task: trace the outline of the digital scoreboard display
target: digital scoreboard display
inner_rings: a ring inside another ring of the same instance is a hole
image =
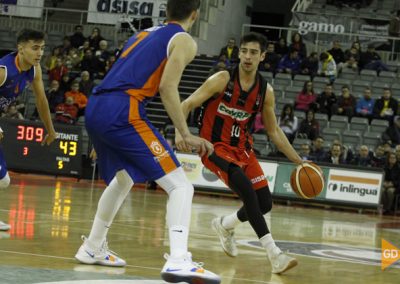
[[[27,120],[7,119],[0,118],[0,126],[3,130],[4,137],[1,141],[3,152],[5,156],[7,167],[11,169],[26,171],[47,173],[57,175],[67,175],[80,176],[82,169],[82,135],[80,126],[56,124],[54,126],[57,133],[57,139],[49,146],[41,144],[47,133],[42,123]]]

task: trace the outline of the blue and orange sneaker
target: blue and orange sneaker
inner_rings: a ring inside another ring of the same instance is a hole
[[[121,267],[126,265],[126,261],[118,257],[116,253],[110,250],[109,250],[107,241],[104,241],[101,247],[97,248],[92,244],[90,242],[85,236],[82,236],[83,243],[74,257],[80,262],[86,264],[96,264],[106,266],[110,266]]]
[[[179,258],[173,258],[166,254],[165,253],[164,257],[167,261],[164,266],[161,272],[161,276],[163,280],[169,283],[176,283],[183,282],[193,284],[219,284],[221,281],[220,277],[212,272],[204,269],[203,267],[203,263],[197,263],[192,261],[192,257],[190,251],[187,254]]]

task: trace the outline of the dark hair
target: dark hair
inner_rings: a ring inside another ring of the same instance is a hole
[[[291,111],[289,115],[289,118],[292,122],[294,119],[294,109],[292,104],[285,104],[282,109],[280,118],[283,119],[286,117],[286,110],[288,107]]]
[[[326,52],[322,52],[320,55],[319,60],[320,58],[320,62],[321,61],[325,60],[329,58],[329,54]]]
[[[196,11],[200,6],[200,0],[168,0],[167,5],[167,16],[168,20],[174,20],[179,21],[184,20],[188,18],[192,12]]]
[[[316,120],[315,117],[315,111],[311,109],[310,109],[306,111],[306,116],[305,120],[308,121],[308,114],[310,113],[314,114],[313,115],[311,122],[314,122]]]
[[[44,40],[45,36],[43,32],[33,30],[29,29],[24,29],[18,34],[17,39],[17,44],[24,43],[22,42],[27,42],[30,40],[36,41],[40,41]]]
[[[307,86],[309,83],[313,84],[313,82],[311,81],[305,81],[303,86],[302,93],[305,93],[303,94],[307,93]],[[314,90],[312,85],[311,92],[314,93]]]
[[[251,42],[258,42],[260,46],[261,52],[262,53],[266,51],[267,41],[266,37],[258,33],[254,32],[251,32],[244,35],[243,35],[240,41],[240,45]]]
[[[295,43],[295,38],[297,34],[299,37],[299,41],[297,42],[302,43],[302,37],[300,33],[297,32],[293,34],[291,39],[292,43]]]

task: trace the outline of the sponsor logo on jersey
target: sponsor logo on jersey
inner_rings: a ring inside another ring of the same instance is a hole
[[[243,121],[249,118],[252,115],[247,112],[246,111],[228,107],[223,103],[221,102],[218,107],[218,113],[219,113],[223,115],[229,116],[236,120],[241,121]]]

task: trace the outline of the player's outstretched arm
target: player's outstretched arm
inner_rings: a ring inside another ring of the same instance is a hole
[[[178,86],[183,72],[185,68],[195,57],[197,50],[197,46],[193,39],[186,33],[183,33],[176,36],[171,43],[168,51],[169,55],[161,80],[159,88],[160,95],[165,108],[174,125],[183,137],[186,148],[194,148],[200,155],[211,154],[213,150],[212,144],[205,140],[190,134],[184,115],[180,106],[180,99],[178,90]]]
[[[36,68],[35,77],[32,83],[32,87],[36,98],[36,106],[40,117],[47,131],[47,134],[42,142],[42,145],[46,144],[48,145],[53,142],[56,138],[56,134],[51,118],[48,102],[46,97],[43,83],[42,78],[42,71],[40,65],[39,65],[34,68]]]
[[[294,163],[298,164],[302,164],[302,159],[291,145],[286,136],[280,128],[277,123],[274,108],[275,110],[275,98],[273,89],[269,84],[267,89],[262,113],[263,123],[267,133],[270,139],[285,156]]]
[[[206,80],[194,93],[181,103],[182,110],[186,120],[191,111],[196,108],[199,107],[210,98],[219,94],[223,91],[228,82],[230,78],[229,72],[225,71],[221,71],[213,75]],[[191,149],[184,149],[185,144],[183,139],[179,132],[180,131],[175,131],[175,143],[178,150],[183,151],[191,151]]]

